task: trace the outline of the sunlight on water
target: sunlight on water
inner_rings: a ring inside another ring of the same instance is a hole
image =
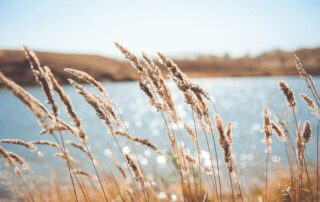
[[[201,79],[194,80],[214,97],[215,104],[224,122],[232,121],[234,128],[233,155],[236,163],[243,168],[263,166],[265,145],[260,141],[264,136],[262,132],[262,109],[267,104],[274,118],[275,110],[283,118],[286,114],[286,103],[278,86],[279,77],[261,77],[257,78],[235,78]],[[120,112],[130,133],[135,136],[144,136],[157,145],[165,153],[166,149],[170,148],[167,137],[163,120],[160,114],[148,104],[146,96],[141,92],[136,82],[121,82],[119,83],[104,83],[107,89],[116,102]],[[22,103],[7,90],[0,88],[0,138],[18,138],[27,141],[41,139],[53,140],[47,135],[40,135],[40,130],[33,115],[24,107]],[[89,105],[69,86],[65,86],[65,90],[69,94],[77,112],[82,119],[89,138],[89,147],[103,166],[109,162],[113,152],[122,161],[117,145],[105,126],[99,120]],[[138,157],[141,165],[145,168],[154,168],[156,163],[161,172],[166,169],[167,161],[171,161],[165,156],[157,154],[143,146],[133,148],[123,137],[119,137],[122,152],[126,154],[131,154],[134,159]],[[35,162],[30,166],[38,172],[44,173],[46,168],[56,167],[57,170],[61,169],[59,165],[64,162],[51,156],[55,151],[51,148],[39,145],[39,149],[46,155],[41,159],[22,148],[12,145],[6,145],[9,149],[27,157],[28,162]],[[193,122],[191,112],[184,102],[181,94],[170,81],[169,83],[177,109],[182,119],[192,126]],[[282,148],[281,142],[274,136],[273,138],[271,158],[272,166],[286,165],[285,152]],[[315,120],[301,100],[297,97],[298,111],[298,116],[301,122],[307,120],[312,120],[314,131],[316,126]],[[302,92],[309,94],[302,79],[295,77],[282,77],[294,89],[296,94]],[[205,166],[211,169],[210,157],[206,149],[204,135],[200,133],[200,138],[202,147],[201,158]],[[179,143],[192,156],[196,157],[196,151],[191,141],[187,137]],[[315,138],[308,145],[306,155],[311,159],[315,159]],[[38,87],[26,88],[32,94],[44,102],[44,96]],[[81,152],[75,150],[71,153],[86,166],[90,163]],[[69,120],[65,111],[61,110],[61,115],[65,120]],[[175,130],[179,130],[183,125],[178,124],[171,127]],[[320,86],[320,77],[314,77],[316,84]],[[72,136],[66,134],[67,139],[74,140]],[[168,197],[159,192],[159,198]],[[95,91],[91,86],[85,86],[90,90]],[[175,195],[170,196],[174,201]],[[220,158],[219,163],[223,163]]]

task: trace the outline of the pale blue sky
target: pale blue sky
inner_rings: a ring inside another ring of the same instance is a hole
[[[240,56],[247,53],[258,54],[264,51],[279,49],[291,50],[303,47],[315,47],[320,46],[320,1],[302,0],[297,1],[289,0],[264,0],[249,1],[245,0],[238,1],[188,0],[117,0],[113,1],[73,0],[54,0],[50,1],[40,0],[29,1],[25,0],[0,0],[0,48],[6,48],[15,49],[19,48],[24,44],[36,50],[101,54],[101,55],[120,56],[112,41],[119,41],[132,50],[138,53],[143,50],[149,52],[161,51],[170,55],[199,54],[215,54],[222,55],[227,52],[234,56]]]

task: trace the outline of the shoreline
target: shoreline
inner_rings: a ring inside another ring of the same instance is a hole
[[[238,58],[231,58],[227,56],[223,57],[219,57],[211,55],[200,55],[192,58],[185,58],[173,59],[185,74],[192,78],[207,78],[230,77],[244,77],[249,76],[253,77],[262,76],[294,76],[298,75],[295,66],[293,54],[298,55],[303,64],[306,71],[313,75],[320,75],[320,48],[314,48],[312,49],[300,49],[294,52],[276,51],[268,52],[254,57],[246,56]],[[63,69],[67,67],[77,69],[88,73],[100,81],[118,82],[119,81],[134,81],[138,80],[139,76],[130,65],[130,63],[122,60],[95,55],[74,54],[64,53],[55,53],[35,51],[40,60],[42,66],[49,66],[61,84],[66,84],[68,76]],[[29,71],[30,67],[22,51],[12,50],[0,50],[0,71],[8,77],[12,79],[20,85],[25,86],[34,86],[36,82],[31,72]],[[169,73],[154,59],[156,63],[160,68],[165,76]]]

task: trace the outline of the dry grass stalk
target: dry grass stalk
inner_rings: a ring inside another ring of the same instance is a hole
[[[303,164],[304,148],[303,133],[302,129],[300,125],[301,124],[298,124],[297,137],[296,141],[297,147],[297,157],[301,165]]]
[[[52,74],[51,70],[46,67],[41,67],[38,59],[34,53],[25,48],[25,52],[30,62],[32,69],[37,80],[42,86],[53,109],[54,116],[41,105],[39,101],[34,98],[20,87],[13,83],[0,72],[0,81],[25,103],[42,123],[44,132],[52,132],[58,130],[68,130],[84,139],[84,132],[81,126],[81,120],[76,114],[67,95]],[[140,87],[148,95],[150,104],[163,112],[167,112],[169,118],[172,122],[179,123],[175,108],[169,91],[165,84],[163,77],[160,70],[151,59],[146,54],[142,53],[144,64],[139,63],[138,58],[121,45],[116,43],[117,46],[121,51],[131,62],[141,76]],[[96,95],[85,90],[82,86],[71,80],[70,82],[96,111],[99,118],[106,122],[113,136],[116,134],[121,135],[130,140],[149,147],[154,150],[159,149],[147,139],[139,137],[135,137],[124,131],[124,126],[117,114],[113,112],[114,105],[111,98],[103,88],[101,84],[85,72],[71,69],[66,69],[67,72],[88,83],[94,86],[106,97],[106,101]],[[172,78],[183,93],[186,102],[195,114],[204,132],[211,126],[206,99],[210,100],[209,95],[200,87],[192,83],[181,71],[175,63],[161,54],[159,54],[160,59],[169,71]],[[268,160],[268,156],[271,151],[271,134],[270,130],[273,129],[281,141],[285,142],[285,137],[288,136],[288,128],[280,121],[280,128],[276,123],[271,122],[269,113],[266,107],[263,114],[264,122],[264,129],[265,137],[264,141],[267,146],[266,153],[266,181],[265,200],[267,200]],[[219,142],[224,152],[226,162],[230,172],[234,169],[232,157],[232,122],[228,123],[225,129],[220,116],[216,113],[215,118],[220,138]],[[191,156],[176,142],[175,134],[169,130],[167,126],[169,140],[177,160],[178,165],[183,174],[181,178],[188,186],[187,178],[191,179],[189,172],[190,168],[185,161],[191,164],[199,163]],[[297,131],[297,154],[300,164],[303,165],[305,144],[310,141],[312,131],[310,122],[305,122],[303,132],[299,124]],[[61,120],[57,118],[58,112],[52,96],[52,90],[55,90],[66,106],[69,114],[76,127],[74,128],[66,124]],[[125,155],[125,160],[135,175],[138,181],[143,185],[143,176],[139,166],[129,155]],[[292,90],[281,80],[279,85],[294,113],[296,104]],[[11,161],[13,168],[16,168],[15,163],[19,164],[23,166],[23,160],[16,154],[6,151],[0,145],[0,152],[6,161]],[[313,113],[318,112],[317,100],[319,97],[315,98],[315,102],[304,94],[299,94]],[[62,151],[61,147],[58,144],[54,145],[45,141],[31,141],[27,144],[42,144],[54,147]],[[198,142],[197,136],[190,127],[186,125],[185,128],[194,143]],[[86,153],[86,155],[90,156],[88,149],[79,144],[72,142],[67,142]],[[303,69],[299,60],[298,69],[303,77],[308,81],[309,76]],[[72,173],[89,177],[90,174],[81,170],[72,170]],[[120,165],[120,163],[116,161],[115,165],[124,177],[127,175]],[[59,152],[56,156],[70,160],[71,156]],[[315,92],[313,84],[307,81],[310,89]],[[300,185],[302,186],[302,180],[303,168],[301,165],[301,181]],[[184,192],[187,190],[187,186],[182,186]],[[206,200],[208,200],[208,194],[206,194]],[[54,123],[49,124],[49,120]],[[184,193],[184,197],[189,195]],[[58,121],[58,124],[53,122]]]
[[[69,161],[72,165],[75,165],[76,164],[76,160],[68,154],[66,152],[66,156],[65,153],[54,153],[53,155],[54,157],[58,157]]]
[[[90,173],[80,169],[74,169],[76,170],[72,170],[72,173],[77,175],[81,175],[89,178],[94,178],[93,175],[90,174]]]
[[[196,116],[200,123],[203,130],[205,129],[205,123],[203,121],[203,113],[201,107],[201,106],[198,101],[196,97],[189,88],[187,90],[183,92],[184,94],[185,101],[190,107]]]
[[[119,149],[121,151],[120,146],[115,137],[116,133],[114,126],[115,123],[115,126],[122,127],[119,129],[123,130],[123,125],[120,121],[119,117],[115,117],[115,113],[111,113],[110,109],[112,108],[108,107],[107,106],[111,103],[107,103],[100,98],[96,95],[85,90],[83,86],[80,85],[71,79],[68,79],[68,80],[72,86],[76,89],[77,89],[78,93],[83,96],[87,103],[91,105],[96,112],[97,116],[105,123],[110,131],[111,135],[115,138],[114,139],[117,143]],[[100,178],[97,176],[99,180],[102,190],[103,190],[102,184]],[[105,197],[105,192],[104,195]]]
[[[285,81],[281,80],[280,82],[279,80],[279,86],[287,100],[289,107],[292,107],[290,108],[295,109],[296,105],[295,97],[294,96],[293,91],[292,89],[288,87],[287,83]]]
[[[146,94],[149,99],[149,103],[153,106],[160,111],[168,111],[171,119],[174,123],[178,122],[176,113],[168,90],[163,80],[162,76],[156,74],[161,72],[149,57],[143,54],[145,63],[145,65],[141,64],[138,59],[134,54],[124,47],[118,43],[114,43],[117,47],[131,63],[134,69],[139,73],[140,77],[139,85],[141,90]],[[160,103],[159,99],[160,98],[164,101]]]
[[[110,122],[109,120],[101,108],[101,104],[95,95],[88,92],[80,85],[70,79],[67,80],[72,84],[91,106],[95,109],[97,114],[100,119],[105,121],[109,127],[112,132],[112,127]],[[89,150],[87,146],[87,136],[86,136],[84,131],[81,126],[81,123],[79,118],[74,117],[74,122],[76,122],[77,127],[80,133],[79,135],[83,142],[85,146],[80,145],[73,143],[72,142],[72,146],[76,147],[84,152],[89,158],[93,166],[101,188],[105,200],[108,201],[106,194],[104,189],[98,172],[95,163],[95,161]],[[92,82],[96,82],[94,84],[95,84],[103,90],[103,89],[99,82],[97,82],[92,77]],[[91,78],[89,75],[85,74],[84,78],[90,79]],[[71,104],[70,102],[67,107],[71,108],[72,110]],[[108,96],[107,92],[105,92],[104,96]],[[74,116],[76,114],[74,114],[70,116]]]
[[[88,150],[82,145],[69,140],[66,140],[66,144],[67,143],[76,148],[80,150],[86,155],[89,157],[90,157],[90,154]]]
[[[165,56],[161,53],[158,53],[159,59],[160,57],[160,62],[168,69],[170,74],[172,78],[178,86],[180,90],[184,91],[188,89],[190,89],[193,93],[199,97],[203,97],[202,96],[209,100],[210,100],[210,97],[208,93],[202,89],[199,85],[195,84],[192,83],[188,78],[173,61]]]
[[[300,93],[300,96],[304,101],[308,107],[312,114],[314,114],[319,120],[320,118],[320,116],[317,105],[314,103],[312,99],[305,94],[304,93]]]
[[[24,171],[25,170],[29,170],[30,167],[29,166],[25,160],[24,158],[23,158],[19,155],[13,152],[7,152],[10,157],[16,162],[21,165],[22,165]]]
[[[58,125],[60,124],[56,124],[54,125],[49,127],[45,129],[41,129],[43,130],[40,132],[41,135],[46,134],[51,134],[55,131],[60,131],[58,130],[62,131],[69,130],[74,135],[77,137],[78,137],[77,133],[72,131],[76,131],[75,130],[68,126]]]
[[[52,110],[56,118],[58,114],[58,108],[53,98],[51,88],[52,90],[52,85],[49,81],[48,73],[45,71],[47,70],[42,67],[41,66],[39,60],[34,52],[30,50],[26,47],[24,46],[23,48],[27,59],[29,60],[31,68],[33,71],[35,77],[42,87],[48,100],[48,103],[52,106]]]
[[[26,142],[22,140],[16,139],[0,139],[0,142],[3,143],[13,144],[20,145],[28,149],[33,152],[36,152],[37,151],[37,147],[31,143],[30,142]]]
[[[24,46],[24,50],[28,60],[30,61],[31,67],[34,71],[33,72],[38,82],[41,85],[44,92],[48,100],[47,102],[51,105],[53,113],[54,123],[57,123],[59,129],[59,122],[57,121],[58,115],[58,108],[56,103],[53,97],[53,88],[52,79],[50,76],[50,69],[41,67],[38,59],[34,53],[30,54],[30,51],[25,47]],[[64,155],[64,159],[66,160],[69,173],[70,177],[73,187],[74,194],[77,202],[79,200],[78,199],[75,188],[73,178],[71,171],[71,165],[69,165],[75,162],[75,161],[69,157],[66,151],[65,145],[64,143],[64,139],[62,135],[61,130],[59,130],[60,139],[62,144],[63,152],[63,156],[59,154],[53,155],[59,157],[63,157]],[[79,136],[78,129],[75,134],[74,131],[72,131],[74,135]],[[55,138],[57,142],[58,142],[53,132],[51,130],[50,132]]]
[[[136,178],[141,184],[142,186],[143,184],[143,176],[141,170],[138,166],[129,155],[125,154],[125,157],[127,162],[131,168],[133,172],[134,173]]]
[[[185,157],[190,163],[195,164],[196,164],[197,161],[189,154],[187,153],[184,154]]]
[[[280,141],[284,143],[286,140],[286,136],[280,128],[275,122],[271,122],[271,128],[273,129],[277,136]]]
[[[186,124],[184,124],[184,128],[186,129],[194,144],[197,149],[199,149],[198,142],[198,138],[197,136],[191,127],[190,127]]]
[[[201,129],[205,132],[207,145],[210,156],[211,161],[213,163],[208,141],[207,132],[210,132],[214,145],[214,150],[216,159],[218,174],[219,184],[220,196],[221,194],[221,188],[220,171],[218,161],[218,157],[216,149],[216,145],[215,140],[213,134],[213,127],[209,115],[209,109],[204,99],[210,100],[209,95],[201,88],[197,85],[192,83],[191,82],[186,75],[182,73],[182,72],[179,68],[173,61],[162,54],[158,53],[159,58],[161,63],[167,68],[170,74],[171,79],[175,82],[177,86],[182,92],[185,98],[185,102],[189,105],[191,109],[196,116],[199,122]],[[213,168],[213,172],[215,172],[214,170]],[[214,175],[215,179],[215,173]]]
[[[156,145],[152,143],[147,139],[142,137],[136,137],[132,140],[135,142],[137,142],[150,148],[153,150],[159,152],[157,153],[161,153]]]
[[[187,87],[187,86],[183,84],[188,83],[189,83],[189,79],[186,76],[180,69],[171,59],[167,58],[164,54],[160,53],[158,53],[159,58],[161,63],[168,69],[170,74],[172,78],[176,83],[178,86],[182,88],[182,89]]]
[[[173,152],[177,158],[178,160],[178,155],[176,154],[179,154],[176,142],[176,139],[173,133],[169,130],[167,130],[167,133],[170,144],[172,148]],[[178,162],[179,164],[179,161]]]
[[[40,126],[45,129],[48,128],[47,117],[49,113],[38,100],[31,95],[27,92],[21,87],[11,80],[6,77],[1,71],[0,74],[0,82],[8,89],[26,105],[36,117]]]
[[[137,57],[133,54],[126,48],[120,44],[116,42],[115,43],[116,46],[128,60],[131,61],[132,66],[138,71],[138,73],[142,75],[142,77],[145,73],[145,70],[139,61]]]
[[[300,75],[305,81],[307,85],[307,86],[310,90],[311,91],[314,98],[319,108],[320,104],[320,95],[317,90],[316,86],[310,74],[307,73],[303,67],[303,66],[300,60],[297,56],[298,55],[294,55],[295,57],[296,63],[296,67]]]
[[[81,71],[70,68],[65,68],[64,71],[65,71],[76,77],[80,80],[84,82],[86,82],[95,87],[102,93],[107,100],[110,105],[113,105],[114,103],[111,97],[108,92],[104,89],[100,82],[99,82],[96,80],[91,76],[88,73]]]
[[[232,156],[232,143],[231,145],[232,139],[230,139],[232,136],[231,131],[232,133],[232,124],[228,124],[227,131],[226,133],[224,132],[222,120],[220,116],[216,113],[215,112],[215,117],[216,123],[219,133],[219,141],[220,145],[224,152],[224,159],[226,164],[228,168],[230,173],[233,171]]]
[[[221,140],[221,137],[224,138],[224,133],[225,135],[224,130],[224,128],[221,117],[216,113],[215,114],[215,118],[216,124],[220,137]]]
[[[77,89],[78,93],[82,95],[87,102],[93,107],[96,112],[97,116],[103,121],[106,123],[110,130],[112,135],[115,133],[111,122],[101,104],[94,95],[85,90],[84,87],[77,83],[71,79],[68,79],[68,80],[73,87]]]
[[[288,128],[284,122],[282,121],[277,122],[279,123],[284,135],[286,136],[284,137],[288,137],[289,133]]]
[[[43,130],[43,131],[48,132],[52,132],[52,130],[59,130],[57,129],[65,130],[69,130],[72,134],[76,134],[76,133],[72,127],[71,127],[60,119],[55,118],[37,99],[27,92],[20,86],[8,78],[0,72],[0,82],[25,104],[35,116],[36,117],[39,124]],[[59,128],[55,123],[58,122]]]
[[[2,157],[3,157],[5,161],[9,166],[13,168],[16,173],[16,174],[21,175],[21,173],[20,169],[16,166],[7,150],[6,150],[2,147],[0,145],[0,153]]]
[[[123,178],[127,178],[126,172],[125,171],[117,159],[112,155],[111,158],[112,161],[116,167],[123,177]]]
[[[104,115],[108,120],[107,121],[111,124],[109,125],[113,124],[116,127],[120,127],[121,129],[125,128],[125,127],[119,116],[118,117],[114,111],[113,112],[112,106],[108,103],[106,102],[98,96],[94,94],[91,94],[93,98],[102,111]]]
[[[302,63],[301,63],[299,57],[298,59],[297,55],[293,55],[295,56],[296,63],[296,67],[300,75],[305,81],[307,85],[307,86],[311,92],[316,103],[318,108],[320,107],[320,94],[319,94],[316,86],[310,74],[307,73],[303,67]],[[316,149],[317,163],[316,169],[317,171],[316,180],[316,188],[318,194],[319,191],[319,149],[319,134],[320,129],[319,128],[320,122],[320,118],[319,114],[316,114],[318,121],[318,129],[316,141],[317,143]],[[319,196],[317,193],[317,195],[316,200],[319,201]]]
[[[265,107],[263,113],[263,118],[264,122],[263,123],[264,133],[265,135],[264,142],[266,145],[266,153],[268,156],[271,152],[271,145],[272,141],[271,136],[272,135],[270,131],[271,126],[270,115],[267,107]]]
[[[146,138],[140,137],[136,137],[131,135],[127,132],[122,130],[123,131],[116,131],[115,133],[119,135],[123,136],[132,141],[146,146],[157,152],[160,152],[161,153],[156,145],[152,143]]]
[[[300,123],[298,123],[297,135],[296,142],[297,147],[296,151],[297,155],[297,158],[299,162],[300,167],[299,182],[299,192],[300,192],[299,196],[299,200],[302,200],[302,195],[303,179],[303,175],[304,157],[304,147],[305,147],[303,139],[303,133],[302,129],[300,125]]]
[[[32,192],[31,192],[29,187],[23,177],[21,170],[15,164],[13,160],[14,158],[19,156],[13,154],[15,157],[11,157],[10,152],[9,152],[2,147],[0,145],[0,154],[4,159],[7,164],[12,168],[19,177],[23,183],[24,186],[30,197],[31,201],[35,202],[34,201],[34,198]],[[16,158],[20,160],[22,159],[18,158]]]
[[[174,123],[178,122],[178,117],[170,92],[166,84],[165,83],[163,76],[159,67],[155,64],[151,58],[144,53],[142,53],[146,66],[148,70],[148,75],[150,78],[153,84],[155,89],[158,94],[162,99],[166,105],[166,110],[168,111],[171,118]]]
[[[266,157],[266,163],[265,180],[265,201],[268,201],[268,162],[269,156],[271,152],[271,145],[272,141],[271,136],[272,135],[270,131],[271,126],[270,115],[267,107],[265,107],[263,111],[263,123],[264,133],[265,135],[264,142],[266,145],[266,151],[265,149]]]
[[[156,96],[153,91],[152,86],[150,86],[150,84],[144,80],[140,80],[142,81],[139,81],[139,86],[142,91],[147,95],[149,99],[149,103],[157,109],[157,110],[162,111],[166,111],[166,105],[157,101]]]
[[[56,148],[57,149],[62,151],[61,147],[60,146],[60,145],[55,142],[44,140],[34,140],[36,141],[31,141],[28,143],[32,144],[41,145],[45,145]]]
[[[53,98],[53,83],[55,79],[54,78],[52,74],[50,69],[47,67],[41,67],[39,60],[34,52],[30,51],[27,47],[23,47],[26,56],[29,61],[35,77],[38,82],[41,85],[44,92],[48,100],[48,103],[51,105],[54,116],[50,116],[53,121],[57,124],[58,131],[59,131],[62,142],[63,147],[65,150],[60,127],[60,126],[58,118],[58,108],[56,103]],[[76,130],[72,128],[66,124],[61,124],[64,126],[68,129],[69,129],[71,133],[77,136],[82,135],[83,140],[84,139],[83,135],[85,133],[79,134],[79,130]],[[48,131],[52,134],[53,134],[53,131]],[[55,84],[59,84],[56,81]],[[54,128],[56,127],[51,127]]]
[[[219,133],[219,141],[220,145],[223,150],[224,154],[224,158],[227,168],[228,166],[230,184],[231,188],[233,201],[235,201],[235,197],[232,179],[231,176],[231,174],[234,170],[233,162],[232,157],[232,133],[231,135],[232,129],[232,124],[228,124],[227,131],[227,133],[224,132],[224,130],[222,120],[220,116],[216,113],[215,114],[216,125]]]
[[[228,122],[226,127],[227,129],[225,133],[226,133],[226,137],[228,137],[230,143],[232,143],[233,135],[232,130],[233,126],[232,128],[232,123],[230,122]]]
[[[45,69],[52,84],[53,90],[55,90],[58,94],[60,98],[66,107],[67,109],[67,111],[72,121],[73,121],[77,128],[79,133],[78,134],[78,135],[82,140],[86,142],[87,141],[87,137],[85,134],[85,132],[82,126],[80,117],[76,114],[73,108],[69,97],[65,92],[59,83],[55,78],[50,69],[51,68],[45,67]]]
[[[179,89],[183,92],[185,99],[186,103],[190,105],[191,108],[196,115],[199,120],[202,127],[204,130],[204,125],[209,124],[210,124],[210,120],[209,116],[208,107],[204,100],[203,101],[203,97],[209,100],[210,100],[210,98],[207,92],[206,92],[201,88],[197,85],[192,83],[186,75],[182,73],[178,66],[170,59],[165,56],[161,53],[157,53],[160,59],[160,63],[162,63],[168,70],[171,76],[171,78],[176,84]]]
[[[311,123],[309,121],[305,121],[304,123],[303,136],[304,144],[308,143],[310,141],[312,134],[312,130]]]
[[[115,43],[117,47],[131,63],[135,70],[139,73],[140,77],[139,85],[141,89],[145,92],[149,99],[149,103],[153,106],[158,110],[162,112],[167,112],[170,122],[177,123],[179,122],[178,118],[176,115],[175,109],[171,100],[170,94],[165,94],[165,89],[167,89],[164,83],[163,78],[161,78],[156,74],[161,72],[154,64],[152,60],[145,54],[143,54],[145,63],[145,65],[141,64],[136,56],[127,49],[118,43]],[[171,147],[172,145],[174,155],[177,159],[180,170],[181,175],[181,165],[186,165],[180,163],[179,156],[181,152],[179,150],[176,146],[175,138],[171,138],[175,135],[173,134],[168,134],[170,141]],[[166,125],[168,131],[168,126],[165,118],[163,114],[162,115]],[[169,93],[169,91],[166,92]],[[162,100],[162,102],[159,101]]]

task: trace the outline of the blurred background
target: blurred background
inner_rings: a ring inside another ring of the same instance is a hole
[[[277,111],[282,118],[286,118],[287,106],[278,87],[279,78],[286,80],[296,93],[308,91],[302,79],[297,76],[293,53],[298,55],[307,71],[312,74],[317,86],[320,82],[320,53],[320,1],[315,0],[297,1],[286,0],[280,1],[238,1],[146,0],[88,1],[80,0],[61,1],[63,0],[49,1],[36,0],[30,1],[2,0],[0,4],[0,70],[7,76],[23,86],[41,101],[45,102],[45,98],[33,76],[21,49],[23,44],[36,52],[42,64],[50,67],[61,83],[66,84],[65,89],[70,96],[88,132],[90,148],[103,160],[109,153],[106,144],[111,138],[92,110],[67,82],[68,76],[63,70],[66,66],[86,71],[100,81],[118,81],[103,83],[117,103],[129,129],[132,134],[147,137],[163,149],[159,136],[165,137],[165,130],[161,117],[147,102],[146,96],[140,91],[137,82],[131,82],[139,77],[113,44],[116,40],[138,55],[144,51],[156,60],[156,52],[160,51],[172,58],[187,75],[191,77],[214,97],[219,112],[225,121],[232,121],[234,125],[234,152],[236,162],[241,168],[263,166],[264,154],[264,144],[260,141],[263,137],[262,129],[262,110],[265,105],[269,106],[273,114]],[[20,138],[26,140],[45,139],[50,137],[38,135],[40,130],[32,114],[8,90],[0,88],[0,138]],[[184,104],[182,94],[169,82],[179,114],[185,120],[191,124],[192,120],[189,108]],[[285,161],[284,152],[279,141],[274,141],[272,157],[273,167]],[[302,101],[298,100],[298,116],[301,121],[312,120],[315,131],[316,122]],[[143,166],[150,166],[153,156],[156,163],[163,164],[163,159],[159,163],[156,153],[151,157],[150,150],[141,147],[140,158]],[[25,153],[30,161],[35,161],[33,170],[44,172],[38,158],[33,154]],[[311,141],[307,155],[311,158],[315,158],[314,148],[317,142]],[[191,153],[195,153],[191,143],[186,141],[185,145]],[[123,150],[130,153],[130,148],[124,144]],[[68,118],[62,109],[61,118]],[[52,164],[42,164],[51,170]],[[13,145],[12,150],[20,152]],[[165,166],[156,168],[166,170]],[[51,159],[47,162],[60,161]]]
[[[294,64],[291,52],[296,51],[303,60],[305,66],[312,74],[320,74],[320,52],[318,48],[320,44],[320,2],[315,0],[299,1],[224,1],[189,1],[176,0],[150,1],[146,0],[128,1],[123,0],[115,1],[52,1],[46,2],[39,0],[29,1],[3,0],[0,6],[0,24],[1,28],[0,39],[0,69],[22,84],[32,84],[31,73],[26,73],[26,77],[18,79],[18,74],[24,71],[23,65],[25,60],[21,53],[7,50],[21,50],[21,46],[25,45],[38,52],[41,61],[52,68],[54,72],[58,73],[61,81],[65,83],[63,67],[68,66],[84,68],[99,79],[112,80],[131,80],[136,79],[136,75],[127,64],[121,63],[123,58],[112,42],[118,41],[137,54],[144,50],[152,56],[160,51],[176,59],[181,68],[191,76],[200,77],[223,76],[236,76],[297,74],[292,68]]]

